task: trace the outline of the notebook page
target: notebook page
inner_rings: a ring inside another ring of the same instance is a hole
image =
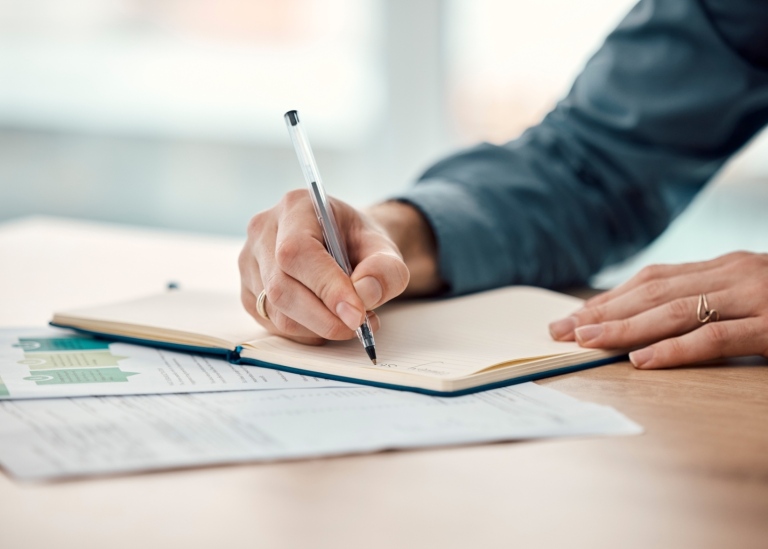
[[[244,310],[239,298],[236,294],[192,291],[173,291],[145,298],[98,307],[58,313],[54,316],[54,323],[71,324],[70,320],[88,321],[90,327],[96,331],[99,323],[120,324],[136,326],[141,334],[147,337],[152,333],[164,331],[180,332],[218,339],[229,343],[228,347],[233,347],[242,342],[266,336],[267,332]]]
[[[575,342],[554,342],[547,331],[549,322],[568,315],[581,305],[582,300],[541,289],[526,287],[511,287],[473,295],[436,301],[398,303],[378,309],[382,326],[375,336],[379,364],[375,366],[370,363],[358,341],[330,342],[322,347],[308,347],[275,336],[248,342],[247,347],[258,351],[252,355],[269,362],[308,368],[335,365],[388,370],[446,379],[460,378],[505,363],[583,351]]]

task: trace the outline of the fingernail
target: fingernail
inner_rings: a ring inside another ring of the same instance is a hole
[[[635,351],[629,354],[629,358],[635,368],[641,368],[651,360],[653,356],[654,352],[653,347],[648,347]]]
[[[336,308],[336,315],[352,330],[356,330],[362,323],[363,314],[347,302],[341,301]]]
[[[367,276],[354,283],[354,287],[356,292],[363,302],[365,306],[366,310],[371,310],[378,304],[381,299],[383,294],[383,290],[381,285],[377,279],[371,276]]]
[[[555,339],[561,339],[573,332],[576,325],[576,320],[573,316],[553,322],[549,326],[550,334]]]
[[[586,343],[595,339],[600,336],[603,332],[603,326],[600,324],[593,324],[580,327],[575,330],[575,336],[579,343]]]

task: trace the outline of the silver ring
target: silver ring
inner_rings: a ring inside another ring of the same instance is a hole
[[[262,290],[259,295],[257,299],[256,309],[259,315],[266,320],[270,320],[266,308],[266,291]]]
[[[707,300],[706,295],[702,293],[699,297],[697,309],[697,319],[699,323],[704,324],[711,322],[715,322],[719,320],[719,312],[715,309],[710,309]]]

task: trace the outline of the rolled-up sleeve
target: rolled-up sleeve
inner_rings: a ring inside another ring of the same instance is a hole
[[[458,294],[511,284],[528,284],[555,288],[582,283],[601,268],[626,258],[656,238],[733,153],[743,146],[768,120],[768,67],[763,65],[762,44],[756,39],[740,44],[738,37],[768,37],[768,9],[753,10],[755,2],[734,0],[729,4],[691,0],[643,0],[636,5],[586,65],[566,97],[536,126],[505,145],[482,144],[450,156],[428,169],[414,186],[396,199],[413,204],[424,214],[436,234],[440,273],[452,293]]]

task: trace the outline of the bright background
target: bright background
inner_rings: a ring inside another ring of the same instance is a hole
[[[539,120],[566,91],[588,57],[631,6],[634,0],[605,0],[516,2],[491,0],[0,0],[0,220],[33,214],[49,214],[126,223],[240,235],[251,215],[274,204],[284,192],[304,184],[281,116],[294,107],[301,112],[329,192],[360,206],[371,203],[409,185],[431,162],[454,149],[481,140],[504,142]],[[728,168],[721,179],[742,182],[768,178],[768,147],[762,138]]]

